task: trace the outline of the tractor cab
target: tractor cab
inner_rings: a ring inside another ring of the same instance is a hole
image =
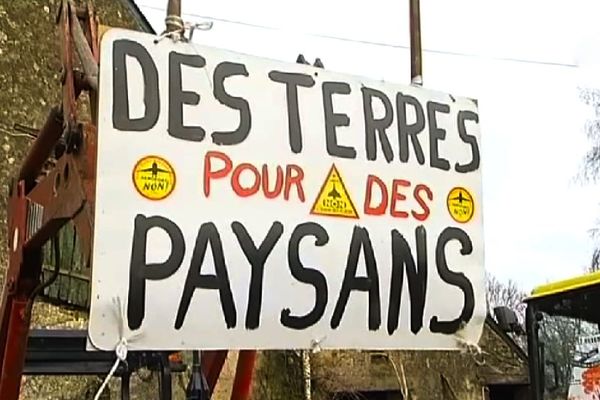
[[[577,352],[581,347],[565,350],[564,342],[560,352],[550,348],[545,340],[546,332],[551,328],[557,336],[571,338],[572,343],[582,343],[582,338],[593,333],[597,334],[600,321],[600,272],[594,272],[577,277],[542,285],[534,289],[526,301],[527,307],[525,320],[528,348],[531,400],[566,399],[578,392],[582,397],[575,398],[587,399],[588,392],[593,389],[586,386],[582,375],[586,369],[594,366],[600,357],[593,357],[598,351],[597,345],[594,352],[589,350],[594,346],[587,346],[585,352],[589,354],[578,357]]]

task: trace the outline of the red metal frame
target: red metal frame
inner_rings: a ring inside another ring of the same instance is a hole
[[[233,400],[244,399],[248,399],[251,395],[253,371],[257,352],[252,350],[241,350],[239,354],[231,398]]]
[[[35,295],[41,286],[42,246],[55,236],[60,229],[71,220],[75,223],[84,255],[89,259],[92,247],[93,217],[95,190],[97,133],[95,124],[96,118],[97,78],[92,72],[97,72],[99,57],[98,20],[90,3],[84,10],[79,10],[68,0],[62,0],[57,20],[61,35],[61,57],[63,65],[62,88],[62,105],[52,108],[46,121],[29,151],[11,188],[8,204],[8,223],[9,263],[0,304],[0,400],[18,400],[31,318],[31,309]],[[244,400],[250,397],[252,374],[256,356],[256,351],[240,351],[232,395],[232,400]],[[205,352],[202,358],[202,368],[212,392],[216,385],[228,352],[224,350]],[[88,90],[93,122],[79,124],[77,118],[77,100],[82,90]],[[73,70],[75,48],[86,73]],[[54,167],[46,174],[42,171],[58,148]],[[63,139],[64,145],[57,146]]]

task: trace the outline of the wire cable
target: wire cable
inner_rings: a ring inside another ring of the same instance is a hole
[[[286,31],[311,37],[334,40],[352,43],[382,47],[397,49],[409,50],[410,46],[382,42],[354,39],[330,35],[306,32],[292,30],[242,21],[196,14],[188,12],[183,12],[184,16],[192,16],[192,17],[248,27],[258,29],[277,31]],[[578,64],[570,63],[550,61],[532,60],[510,57],[492,56],[488,56],[457,51],[432,49],[423,49],[423,53],[429,53],[462,57],[485,58],[497,61],[502,61],[542,65],[563,67],[570,68],[577,68]],[[154,6],[142,5],[139,9],[148,9],[156,11],[165,11],[164,9]]]

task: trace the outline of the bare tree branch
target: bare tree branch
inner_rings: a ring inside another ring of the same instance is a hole
[[[585,122],[584,131],[590,143],[589,148],[583,157],[583,161],[580,172],[578,175],[583,182],[592,183],[597,183],[600,177],[600,89],[578,87],[579,99],[590,108],[594,115]],[[596,227],[591,232],[592,237],[597,241],[590,262],[589,272],[600,270],[600,245],[598,225],[600,225],[596,220]]]
[[[496,277],[488,273],[486,275],[486,298],[488,306],[488,312],[493,315],[493,308],[500,306],[505,306],[514,310],[517,314],[520,323],[524,323],[525,309],[526,307],[523,301],[525,299],[526,295],[518,286],[516,282],[510,279],[507,283],[500,282]]]

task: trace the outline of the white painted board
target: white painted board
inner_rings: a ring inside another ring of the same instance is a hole
[[[132,31],[111,29],[102,38],[99,89],[98,151],[91,308],[88,336],[93,347],[111,351],[123,337],[131,349],[295,349],[312,347],[346,349],[455,349],[478,342],[485,319],[484,256],[479,118],[476,101],[422,88],[371,80],[293,63],[285,63],[188,43],[179,43]]]

